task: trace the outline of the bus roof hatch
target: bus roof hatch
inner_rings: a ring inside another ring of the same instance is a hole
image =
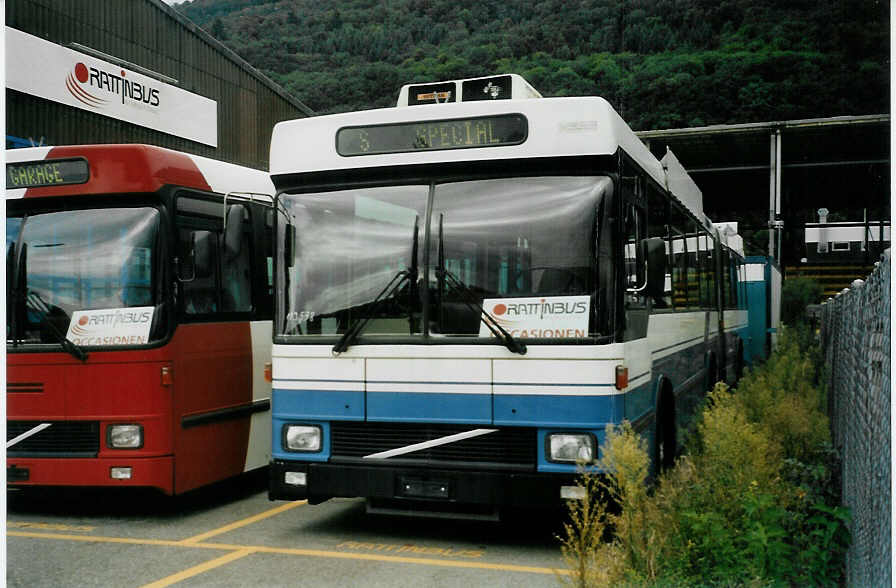
[[[397,106],[402,107],[429,104],[491,100],[499,100],[541,98],[543,96],[518,74],[505,74],[501,75],[421,84],[405,84],[400,91]]]

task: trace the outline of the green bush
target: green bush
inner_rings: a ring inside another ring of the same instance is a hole
[[[561,542],[561,552],[569,572],[569,576],[557,576],[562,584],[579,588],[591,586],[606,586],[616,584],[624,572],[623,559],[607,552],[615,549],[615,545],[603,542],[608,530],[607,510],[602,489],[602,483],[596,474],[584,472],[580,480],[580,486],[586,491],[582,500],[572,500],[568,502],[569,519],[564,524],[564,535],[559,538]]]
[[[778,343],[778,347],[761,369],[753,371],[738,384],[737,400],[749,420],[762,426],[766,434],[780,444],[786,456],[800,460],[809,460],[812,454],[831,440],[829,422],[826,413],[826,399],[822,388],[815,383],[819,378],[819,367],[812,358],[815,354],[813,350],[801,350],[798,338],[791,329],[784,329]]]
[[[721,383],[709,394],[686,452],[670,470],[661,474],[652,488],[647,485],[648,452],[643,441],[626,422],[619,428],[609,427],[598,467],[605,475],[582,473],[588,499],[570,502],[571,521],[562,538],[564,556],[574,570],[568,582],[577,586],[673,586],[714,585],[732,586],[837,585],[842,578],[842,561],[850,539],[846,530],[848,511],[839,505],[838,463],[830,446],[823,397],[813,382],[817,368],[792,336],[785,332],[775,353],[765,365],[748,373],[735,391]],[[600,502],[608,497],[619,507],[610,511]]]
[[[619,429],[608,425],[607,434],[596,469],[611,475],[598,474],[593,470],[582,472],[579,483],[587,492],[582,501],[568,501],[569,522],[565,524],[564,536],[560,537],[562,554],[570,570],[570,576],[562,580],[567,584],[578,587],[640,585],[657,577],[661,561],[666,555],[665,535],[659,531],[658,521],[675,522],[664,511],[656,507],[657,499],[648,494],[649,459],[644,440],[633,432],[629,423],[625,421]],[[606,504],[612,504],[614,508],[608,509]]]
[[[710,393],[710,401],[702,413],[698,427],[699,446],[690,448],[691,475],[682,480],[689,485],[678,492],[679,500],[669,506],[680,520],[678,536],[673,539],[677,546],[668,562],[668,571],[673,577],[719,584],[737,583],[749,579],[767,580],[788,567],[790,550],[785,540],[786,534],[781,506],[784,495],[780,474],[782,455],[781,446],[758,424],[749,420],[737,397],[722,383]],[[674,479],[667,476],[659,483],[667,484]]]

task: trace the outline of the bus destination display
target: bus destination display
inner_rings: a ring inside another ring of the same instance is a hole
[[[16,163],[10,163],[6,165],[7,181],[6,188],[29,188],[86,183],[89,178],[89,168],[87,160],[82,158],[49,160]]]
[[[336,132],[337,153],[343,156],[351,156],[489,147],[516,145],[523,143],[528,135],[527,119],[522,114],[506,114],[493,116],[433,121],[421,121],[352,127],[345,127]]]

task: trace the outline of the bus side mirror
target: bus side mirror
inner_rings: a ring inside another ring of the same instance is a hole
[[[212,240],[215,236],[209,231],[200,230],[192,232],[192,250],[194,263],[195,277],[200,278],[207,278],[211,276],[213,271],[212,262]]]
[[[642,240],[641,244],[643,249],[646,261],[646,275],[645,294],[649,297],[657,298],[663,296],[665,289],[666,267],[667,258],[664,240],[660,237],[655,237]]]
[[[225,222],[226,226],[224,234],[224,258],[228,260],[232,260],[239,256],[241,251],[243,220],[245,216],[246,209],[244,205],[238,204],[229,207],[226,216]]]

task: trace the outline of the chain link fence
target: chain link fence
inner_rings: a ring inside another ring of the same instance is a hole
[[[821,305],[821,340],[828,370],[827,379],[833,441],[842,458],[842,502],[852,513],[851,526],[852,543],[847,556],[847,586],[891,586],[892,574],[891,551],[891,467],[890,307],[890,250],[886,250],[867,281],[856,280],[851,287]]]

